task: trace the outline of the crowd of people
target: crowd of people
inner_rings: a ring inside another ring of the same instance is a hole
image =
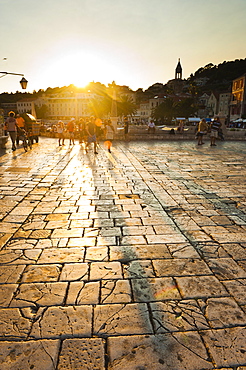
[[[115,129],[110,119],[104,120],[94,117],[89,118],[81,118],[76,122],[75,118],[71,118],[71,120],[66,124],[62,121],[60,119],[54,127],[54,130],[57,135],[58,139],[58,145],[60,146],[65,145],[65,140],[67,137],[69,141],[69,145],[75,145],[75,138],[77,138],[80,144],[84,144],[85,150],[87,153],[91,145],[95,154],[98,154],[97,149],[97,145],[98,141],[104,139],[106,148],[110,153],[115,132]]]
[[[219,117],[217,116],[210,122],[212,123],[208,123],[205,118],[201,119],[197,126],[196,138],[198,139],[198,145],[202,145],[204,144],[203,139],[204,135],[209,134],[210,134],[210,145],[212,146],[216,146],[216,140],[219,139],[224,140],[222,129],[222,124]]]
[[[97,148],[99,140],[104,140],[105,146],[109,153],[111,153],[112,142],[116,133],[113,125],[110,119],[103,120],[96,117],[92,117],[88,118],[81,118],[77,121],[72,117],[66,125],[61,119],[52,127],[58,139],[58,145],[61,146],[65,145],[65,139],[69,139],[69,145],[75,145],[75,139],[78,139],[80,144],[84,144],[85,151],[88,152],[90,146],[92,146],[94,153],[98,155]],[[30,123],[26,122],[18,113],[15,118],[15,112],[9,112],[9,115],[5,122],[5,134],[10,136],[12,144],[12,149],[14,152],[22,139],[24,149],[27,150],[28,145],[31,149],[35,136],[32,127],[30,127]],[[203,136],[209,133],[210,137],[210,146],[216,146],[216,140],[219,139],[224,140],[222,129],[222,125],[218,116],[208,123],[206,119],[202,119],[197,123],[196,137],[198,141],[198,145],[204,145]],[[124,118],[124,127],[123,127],[125,139],[128,140],[129,124],[127,117]],[[153,120],[150,120],[148,124],[148,133],[155,133],[155,124]],[[38,140],[36,136],[36,143]]]

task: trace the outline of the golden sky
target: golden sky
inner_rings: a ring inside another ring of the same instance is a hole
[[[27,91],[31,91],[72,84],[83,86],[92,81],[98,81],[107,85],[113,81],[120,85],[126,85],[135,90],[139,88],[147,89],[151,85],[157,82],[165,83],[174,77],[174,70],[180,57],[183,70],[183,78],[187,78],[199,68],[209,63],[218,64],[226,61],[246,58],[246,29],[245,25],[246,11],[246,0],[122,0],[0,0],[0,34],[1,38],[0,71],[23,73],[29,82]],[[0,79],[0,92],[20,90],[19,77],[8,75]]]

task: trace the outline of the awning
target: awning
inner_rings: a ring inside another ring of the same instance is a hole
[[[193,118],[188,118],[188,121],[191,122],[198,122],[202,119],[195,117],[191,117]]]

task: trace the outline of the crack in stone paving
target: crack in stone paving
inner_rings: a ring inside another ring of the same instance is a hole
[[[119,310],[113,314],[109,317],[108,316],[106,323],[105,321],[97,331],[98,335],[100,332],[100,331],[104,330],[106,326],[107,326],[112,323],[113,323],[113,322],[118,315],[118,319],[119,318],[119,314],[126,306],[124,303],[121,308],[117,309]],[[102,333],[103,338],[105,336],[107,336],[108,332],[106,331],[103,335]],[[111,330],[114,329],[115,326],[117,327],[117,325],[112,325],[111,326]],[[118,332],[115,329],[114,334]]]
[[[106,286],[110,283],[109,282],[104,282],[106,283],[102,282],[102,288],[103,288],[109,291],[106,295],[105,293],[105,297],[103,300],[101,297],[101,303],[103,304],[110,296],[111,295],[113,294],[116,287],[117,281],[115,280],[110,281],[111,284],[113,284],[113,286],[114,287],[110,288]]]

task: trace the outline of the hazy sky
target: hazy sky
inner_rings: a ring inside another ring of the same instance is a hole
[[[140,87],[144,89],[157,82],[165,83],[174,77],[174,73],[179,57],[183,68],[183,78],[187,78],[199,68],[209,63],[218,64],[224,61],[246,58],[246,0],[104,0],[0,0],[0,12],[1,16],[0,29],[0,71],[23,73],[29,82],[27,91],[31,91],[72,84],[83,86],[93,80],[107,84],[113,81],[121,85],[127,85],[134,90]],[[21,90],[18,76],[8,75],[0,79],[0,92]]]

